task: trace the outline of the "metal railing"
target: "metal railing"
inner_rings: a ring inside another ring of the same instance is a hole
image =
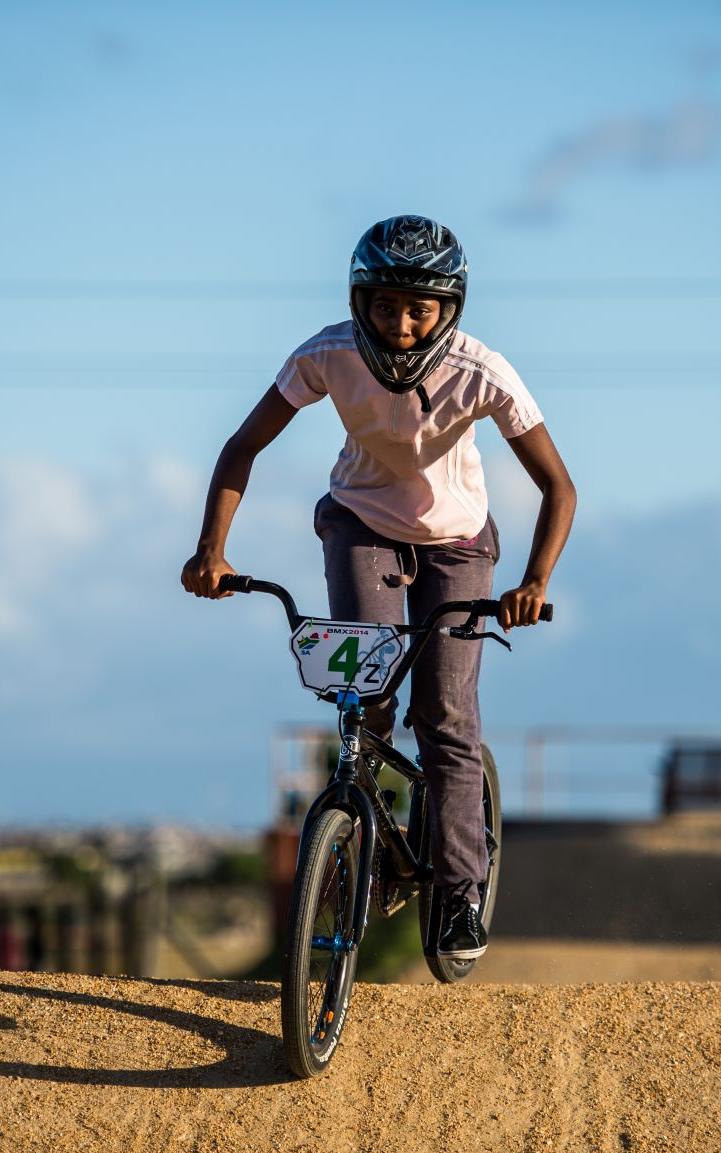
[[[518,819],[595,817],[624,819],[656,817],[663,807],[662,767],[669,746],[695,741],[721,741],[721,730],[710,727],[628,724],[607,725],[543,725],[527,727],[489,727],[484,736],[496,759],[502,779],[504,814]],[[301,817],[308,802],[324,783],[338,738],[334,728],[289,723],[276,729],[271,741],[272,810],[276,819]],[[394,738],[401,747],[412,751],[413,739],[402,733]]]

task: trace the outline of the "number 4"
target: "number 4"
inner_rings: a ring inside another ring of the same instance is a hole
[[[359,637],[347,637],[340,646],[330,657],[328,661],[328,670],[334,672],[341,672],[346,682],[351,683],[357,671],[358,665],[358,659]]]

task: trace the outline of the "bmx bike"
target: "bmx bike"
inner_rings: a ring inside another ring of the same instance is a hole
[[[220,591],[269,593],[282,601],[291,630],[290,646],[304,687],[338,707],[340,746],[337,768],[330,782],[312,803],[302,829],[290,911],[281,985],[281,1012],[283,1043],[289,1067],[301,1079],[322,1074],[336,1049],[346,1018],[371,899],[381,916],[390,916],[417,896],[423,953],[430,971],[440,982],[451,983],[467,978],[476,960],[457,960],[437,954],[441,922],[441,891],[433,885],[427,788],[422,766],[365,727],[365,708],[389,699],[401,684],[434,631],[464,642],[492,638],[511,650],[510,644],[494,632],[477,631],[482,618],[499,615],[500,601],[485,599],[441,603],[417,626],[334,621],[299,614],[291,594],[282,586],[243,575],[221,577]],[[487,932],[490,926],[498,887],[501,847],[501,806],[498,776],[491,752],[483,745],[483,813],[490,868],[481,890],[480,917]],[[407,830],[397,823],[392,810],[395,793],[380,787],[377,777],[385,763],[410,783],[411,798]],[[448,614],[469,614],[461,625],[439,624]],[[546,604],[540,619],[552,620],[553,606]]]

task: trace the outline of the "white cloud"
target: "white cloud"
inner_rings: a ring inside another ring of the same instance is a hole
[[[12,567],[19,563],[51,561],[53,550],[84,546],[97,537],[100,527],[99,513],[88,485],[81,477],[64,467],[47,461],[32,459],[0,461],[0,557]]]
[[[511,451],[507,449],[504,453],[495,452],[484,457],[483,463],[489,497],[489,506],[499,529],[502,553],[504,546],[504,538],[508,536],[527,538],[529,548],[541,499],[540,492]]]
[[[0,638],[8,638],[21,637],[29,632],[32,628],[32,622],[27,612],[7,593],[0,592]]]
[[[206,485],[198,470],[178,458],[167,456],[159,456],[150,460],[148,467],[148,477],[152,488],[169,506],[180,510],[197,509],[203,498]]]
[[[24,458],[0,461],[0,634],[5,645],[28,645],[39,640],[43,634],[42,614],[36,610],[37,601],[46,598],[49,587],[68,557],[76,564],[96,542],[101,532],[101,516],[91,488],[84,479],[67,468],[48,461]]]
[[[91,476],[52,461],[29,458],[7,459],[0,462],[0,632],[6,643],[34,638],[35,643],[53,646],[53,640],[76,612],[83,622],[95,614],[99,622],[112,611],[121,616],[136,612],[138,599],[168,582],[167,568],[173,564],[179,570],[194,541],[203,508],[203,487],[198,473],[182,460],[165,456],[112,462],[102,471]]]
[[[717,155],[721,136],[721,105],[705,100],[684,101],[664,112],[653,115],[633,114],[600,121],[578,132],[556,140],[531,167],[527,192],[514,204],[502,212],[502,216],[512,222],[541,223],[555,219],[560,215],[562,196],[572,182],[589,171],[616,167],[622,170],[654,172],[666,169],[680,169],[711,160]]]

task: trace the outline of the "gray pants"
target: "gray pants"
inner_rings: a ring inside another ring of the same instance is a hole
[[[471,881],[470,898],[474,899],[473,886],[486,878],[488,863],[482,808],[481,728],[477,689],[482,642],[466,642],[434,633],[411,671],[410,715],[428,785],[432,836],[432,855],[437,884],[448,886]],[[404,601],[407,589],[409,623],[417,624],[442,601],[491,596],[493,569],[499,554],[497,529],[490,514],[483,530],[474,541],[448,545],[407,546],[379,535],[327,494],[315,508],[315,531],[322,540],[331,616],[337,620],[400,623],[404,618]],[[367,726],[386,740],[391,737],[397,704],[396,699],[367,711]],[[411,567],[414,551],[418,572],[409,585],[395,585],[399,577]],[[466,615],[450,614],[443,623],[460,623]]]

